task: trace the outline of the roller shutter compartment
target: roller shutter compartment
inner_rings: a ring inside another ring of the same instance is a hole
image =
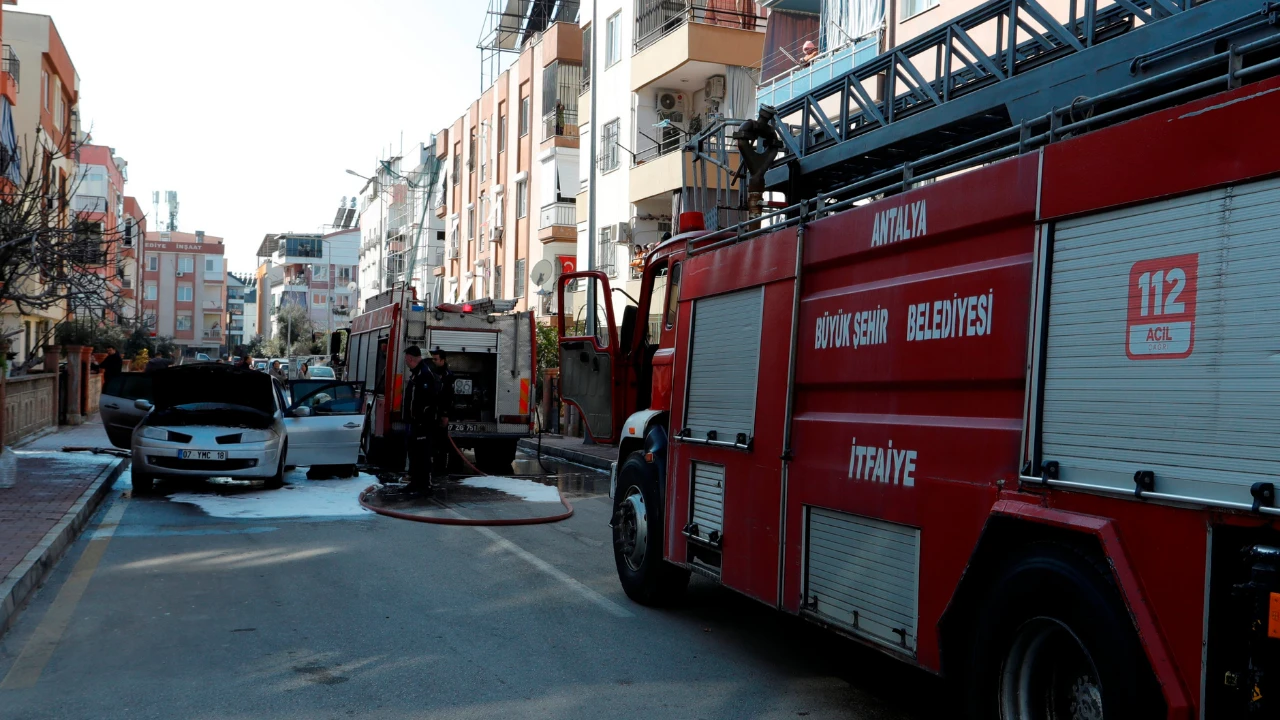
[[[740,435],[749,444],[754,433],[754,414],[759,363],[763,289],[756,288],[729,294],[696,300],[694,304],[691,354],[685,428],[690,437],[697,440],[713,439],[720,442],[736,443]]]
[[[1154,473],[1154,491],[1217,503],[1252,504],[1250,489],[1254,482],[1280,482],[1280,410],[1280,209],[1280,181],[1268,179],[1061,222],[1054,229],[1041,444],[1044,460],[1059,462],[1059,480],[1133,492],[1136,472]]]

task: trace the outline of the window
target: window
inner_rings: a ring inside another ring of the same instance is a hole
[[[194,264],[194,258],[190,257],[183,257],[178,259],[178,271],[186,273],[193,272]]]
[[[922,13],[934,7],[938,6],[940,0],[902,0],[902,6],[901,19],[906,20]]]
[[[474,172],[476,163],[477,153],[477,140],[478,134],[476,128],[472,128],[470,135],[468,158],[467,162],[468,172]]]
[[[345,266],[338,269],[337,274],[338,281],[341,283],[350,283],[352,276],[352,268],[348,266]]]
[[[487,175],[488,143],[488,124],[482,124],[480,136],[480,162],[480,183],[485,182]]]
[[[527,216],[528,206],[528,196],[527,198],[528,185],[527,180],[519,180],[516,184],[516,209],[518,218],[523,218]]]
[[[506,148],[507,124],[507,118],[505,108],[505,103],[501,103],[499,108],[498,129],[498,153],[505,152]]]
[[[218,269],[218,264],[215,258],[208,257],[205,258],[204,269],[205,273],[216,273]]]
[[[502,274],[502,266],[496,266],[494,270],[493,283],[493,296],[496,298],[502,298],[504,290]]]
[[[51,79],[47,70],[42,70],[41,80],[42,92],[42,102],[43,106],[46,111],[50,110],[50,106],[52,94]]]
[[[620,57],[620,29],[621,25],[620,12],[608,17],[606,28],[606,69],[619,61]]]
[[[595,269],[603,272],[610,277],[615,277],[614,265],[616,252],[613,243],[613,226],[607,226],[599,230]]]
[[[678,310],[679,288],[680,284],[682,263],[677,262],[672,268],[670,272],[670,277],[667,286],[666,313],[666,328],[670,329],[674,327],[678,316]]]
[[[329,273],[329,266],[323,264],[313,265],[312,274],[312,278],[314,281],[327,282]]]
[[[528,135],[530,128],[531,98],[526,95],[521,97],[520,101],[519,120],[519,131],[521,137]]]
[[[312,300],[312,304],[317,306],[326,304],[327,298],[326,294],[320,293],[313,293]]]
[[[474,240],[476,232],[476,213],[473,205],[468,211],[468,240]]]
[[[148,284],[145,289],[145,299],[148,300],[153,301],[157,299],[157,286],[153,284]]]
[[[147,256],[147,271],[158,271],[159,260],[158,256]]]
[[[525,275],[526,259],[516,259],[515,269],[514,286],[514,296],[516,299],[525,297]]]
[[[592,57],[592,26],[589,25],[583,29],[582,36],[582,74],[580,91],[584,92],[590,88]]]
[[[61,81],[55,77],[53,83],[53,107],[52,111],[55,128],[60,131],[63,129],[64,115],[65,113],[61,89]]]
[[[191,302],[193,299],[193,286],[189,285],[180,285],[177,289],[177,301],[182,302]]]
[[[603,148],[601,152],[601,172],[607,172],[617,169],[619,164],[619,143],[620,119],[614,119],[604,125],[602,135]]]
[[[176,318],[176,324],[175,329],[179,331],[189,331],[193,328],[192,315],[178,315]]]
[[[457,186],[460,182],[461,170],[461,147],[460,143],[455,143],[453,155],[453,184]]]

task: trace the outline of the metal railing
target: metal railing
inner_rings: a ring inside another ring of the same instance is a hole
[[[576,211],[576,203],[570,202],[557,202],[542,207],[539,228],[543,229],[558,226],[576,227],[577,222]]]
[[[544,117],[544,138],[549,139],[553,137],[579,137],[579,130],[576,109],[565,108],[561,112],[554,111],[547,113]]]
[[[213,311],[220,311],[224,308],[221,300],[204,300],[202,303],[202,308],[204,312]]]
[[[204,329],[203,334],[204,339],[220,339],[222,336],[222,330],[218,328],[213,328],[209,329]]]
[[[77,195],[72,198],[72,211],[77,213],[81,212],[92,213],[103,213],[107,212],[107,198],[99,196]]]
[[[11,76],[16,89],[19,85],[20,71],[20,61],[18,56],[10,44],[3,44],[3,50],[2,71]]]
[[[690,23],[716,25],[754,31],[763,31],[766,19],[756,14],[755,3],[744,0],[636,0],[635,36],[633,54],[638,53],[679,28]]]

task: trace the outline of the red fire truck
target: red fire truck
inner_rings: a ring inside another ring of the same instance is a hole
[[[474,450],[477,466],[493,472],[510,473],[519,439],[531,436],[530,402],[536,342],[532,312],[510,312],[514,302],[483,299],[464,304],[426,307],[399,287],[370,299],[364,312],[353,319],[344,359],[345,379],[365,382],[367,416],[362,447],[367,462],[394,472],[405,469],[404,426],[400,419],[405,348],[418,344],[425,357],[430,349],[443,349],[455,378],[453,407],[449,410],[449,433],[458,448]],[[448,452],[454,467],[461,469],[461,463],[455,452]]]
[[[633,600],[656,605],[678,596],[693,573],[956,681],[970,715],[986,718],[1280,717],[1280,571],[1280,509],[1276,503],[1280,386],[1280,85],[1274,7],[1215,0],[1103,40],[1087,33],[1117,19],[1090,17],[1061,28],[1080,46],[1021,73],[998,63],[1015,53],[967,63],[992,76],[986,87],[946,100],[942,79],[931,85],[938,102],[892,121],[887,105],[849,102],[841,118],[812,96],[797,125],[783,121],[800,104],[775,109],[783,154],[767,168],[768,187],[788,190],[788,207],[731,229],[703,230],[701,213],[682,214],[681,233],[648,253],[638,305],[616,314],[605,275],[589,271],[562,275],[558,292],[574,281],[594,285],[599,308],[585,336],[567,336],[561,319],[561,386],[596,438],[619,446],[612,484],[614,549],[621,584]],[[1012,114],[970,140],[961,124],[936,143],[937,123],[906,124],[1020,77],[1026,82],[1003,92],[1019,101],[1062,85],[1067,96],[1046,96],[1045,115]],[[911,162],[884,171],[875,143],[894,143]],[[859,134],[851,114],[859,108],[886,121]],[[844,78],[822,90],[852,97]]]

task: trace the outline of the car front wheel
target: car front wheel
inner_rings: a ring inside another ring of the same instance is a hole
[[[277,489],[283,487],[285,483],[284,476],[286,468],[285,461],[287,454],[287,442],[281,450],[275,474],[267,478],[265,485],[267,489]]]

